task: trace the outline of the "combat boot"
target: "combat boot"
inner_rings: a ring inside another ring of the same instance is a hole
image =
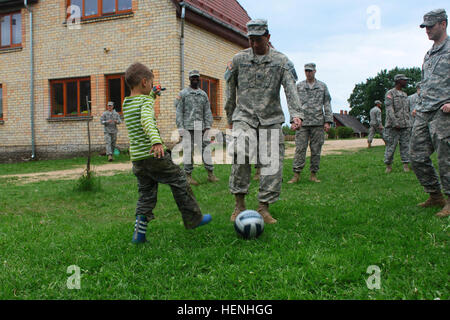
[[[273,224],[277,223],[277,220],[273,218],[268,210],[269,206],[269,204],[267,203],[260,202],[258,207],[257,212],[260,213],[264,220],[264,223],[267,224]]]
[[[430,196],[425,202],[418,204],[418,206],[423,208],[436,207],[441,207],[441,208],[447,205],[447,201],[444,198],[441,192],[436,192],[438,193],[430,193]]]
[[[253,178],[254,181],[259,181],[260,179],[261,172],[261,168],[257,168],[256,171],[255,176]]]
[[[310,181],[318,183],[322,182],[321,181],[317,179],[316,174],[315,172],[311,172]]]
[[[211,182],[217,182],[220,180],[214,175],[213,171],[208,171],[208,181]]]
[[[436,214],[436,216],[441,218],[448,217],[450,214],[450,199],[447,197],[446,203],[444,207],[441,211]]]
[[[297,183],[300,179],[300,173],[294,172],[294,174],[293,178],[289,181],[288,180],[288,184],[292,184]]]
[[[368,142],[368,148],[371,148],[371,144],[372,143]]]
[[[190,185],[199,186],[199,183],[194,179],[193,179],[191,174],[186,174],[187,180],[187,181]]]
[[[386,168],[385,173],[388,174],[392,172],[392,165],[386,165]]]
[[[108,155],[108,161],[111,162],[113,161],[113,159],[112,155]]]
[[[234,222],[239,214],[244,211],[246,210],[245,199],[245,194],[235,194],[235,209],[230,218],[231,222]]]
[[[403,166],[404,172],[410,172],[409,164],[408,163],[404,163]]]

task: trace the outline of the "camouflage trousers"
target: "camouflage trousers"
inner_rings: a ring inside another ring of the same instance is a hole
[[[104,135],[104,139],[106,147],[106,154],[108,155],[112,155],[115,149],[116,145],[117,136],[117,132],[115,133],[106,133],[105,131]]]
[[[296,148],[295,153],[293,165],[293,172],[300,173],[303,169],[306,163],[306,153],[308,145],[309,144],[311,152],[310,165],[310,171],[315,173],[319,171],[320,162],[321,154],[322,147],[324,143],[324,126],[306,126],[297,131],[295,137]]]
[[[376,133],[379,133],[384,141],[384,136],[383,129],[380,128],[380,127],[372,125],[370,125],[368,139],[368,143],[372,143],[374,137]]]
[[[257,168],[261,168],[258,198],[259,202],[270,203],[274,203],[279,199],[281,192],[284,155],[285,150],[284,141],[284,137],[281,124],[277,124],[255,128],[242,121],[235,121],[233,124],[233,149],[234,147],[233,161],[229,183],[230,192],[233,194],[247,194],[249,189],[251,177],[251,161],[258,162]],[[261,152],[252,155],[250,149],[251,144],[256,150],[261,151],[259,148],[262,142],[260,133],[263,131],[268,134],[264,137],[267,148],[264,152],[268,159],[263,159]],[[255,136],[254,142],[246,141],[245,145],[239,145],[239,131],[244,135],[251,135]],[[272,154],[271,147],[277,147],[271,144],[272,137],[277,140],[273,142],[278,144],[278,154]],[[246,160],[242,164],[240,158]],[[274,136],[274,131],[277,133],[278,137]]]
[[[173,163],[171,156],[170,151],[166,151],[164,157],[159,159],[152,157],[138,161],[133,161],[133,174],[137,177],[139,197],[136,209],[136,215],[145,215],[149,221],[155,219],[153,212],[157,201],[157,192],[159,183],[168,184],[170,187],[176,203],[181,214],[186,229],[191,229],[199,225],[202,219],[202,214],[198,204],[190,186],[187,182],[186,176],[179,166]]]
[[[195,144],[194,137],[194,130],[189,130],[189,135],[183,136],[183,150],[187,150],[187,152],[183,152],[184,161],[184,169],[187,174],[191,174],[194,169],[194,154],[195,154],[194,150]],[[201,150],[203,164],[206,170],[211,171],[215,170],[212,161],[211,152],[204,152],[211,142],[203,140],[203,134],[200,132],[196,133],[201,137],[202,141]]]
[[[450,114],[439,110],[431,112],[417,112],[415,119],[412,133],[410,154],[412,167],[419,181],[427,193],[441,192],[441,185],[437,174],[430,157],[432,153],[436,152],[442,186],[445,194],[450,197]]]
[[[384,163],[387,165],[392,165],[394,158],[394,154],[398,144],[399,144],[400,148],[400,154],[402,163],[410,163],[409,153],[409,149],[411,130],[410,128],[402,128],[398,129],[392,128],[385,128],[384,133],[384,138],[386,143]]]

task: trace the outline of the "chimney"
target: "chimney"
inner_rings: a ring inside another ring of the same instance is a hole
[[[344,111],[344,115],[348,115],[348,112],[346,111]]]
[[[340,115],[343,115],[343,110],[340,110]]]

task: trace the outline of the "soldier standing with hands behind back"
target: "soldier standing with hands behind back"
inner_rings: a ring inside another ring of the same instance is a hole
[[[370,111],[370,125],[368,139],[368,148],[371,148],[371,146],[375,133],[379,133],[383,136],[382,137],[384,141],[383,133],[382,116],[381,107],[382,109],[382,104],[380,100],[376,100],[375,103],[375,107],[373,107]]]
[[[309,143],[311,151],[310,181],[317,182],[321,182],[316,177],[320,164],[321,150],[324,143],[324,130],[328,132],[333,122],[333,115],[331,105],[331,98],[326,84],[320,81],[315,78],[316,70],[316,65],[312,63],[305,64],[305,71],[306,79],[297,85],[297,89],[300,100],[301,110],[305,117],[302,128],[296,132],[296,148],[293,167],[294,177],[287,183],[291,184],[300,181],[300,174],[306,163],[306,151]]]
[[[108,161],[113,161],[113,153],[115,149],[117,137],[118,130],[117,125],[121,123],[120,115],[114,110],[114,102],[109,101],[107,105],[107,110],[102,115],[100,120],[104,127],[104,136],[106,147],[106,154],[108,157]]]
[[[418,205],[425,208],[436,206],[443,208],[436,216],[441,217],[448,217],[450,213],[450,93],[450,38],[447,33],[448,17],[444,9],[437,9],[425,14],[423,23],[419,27],[425,28],[429,39],[435,42],[432,47],[426,54],[422,69],[421,92],[422,103],[417,106],[411,141],[411,153],[412,167],[419,181],[424,188],[425,192],[430,195],[427,201]],[[441,184],[430,157],[433,152],[437,152]],[[447,199],[442,196],[441,183],[445,194]]]
[[[247,23],[249,42],[250,48],[242,51],[234,56],[225,75],[227,82],[227,96],[225,108],[229,125],[233,130],[233,138],[238,150],[234,154],[234,159],[229,184],[231,193],[235,195],[235,209],[230,219],[234,222],[238,214],[246,209],[245,202],[245,196],[248,192],[250,184],[251,166],[249,162],[250,156],[250,142],[243,146],[236,142],[240,136],[257,136],[262,133],[267,133],[263,140],[262,134],[252,147],[257,147],[266,144],[269,164],[261,162],[261,174],[258,198],[259,204],[257,211],[261,214],[266,224],[272,224],[278,221],[271,216],[269,209],[269,204],[275,203],[279,198],[281,191],[284,154],[284,136],[282,130],[282,124],[286,122],[280,101],[280,87],[283,86],[285,91],[293,129],[301,128],[303,115],[300,109],[298,95],[295,86],[295,69],[291,61],[283,54],[270,47],[270,35],[266,20],[258,19]],[[245,154],[245,163],[238,163],[238,154]],[[279,149],[278,154],[272,154],[271,148],[275,144]],[[271,169],[273,163],[276,168],[273,173]]]

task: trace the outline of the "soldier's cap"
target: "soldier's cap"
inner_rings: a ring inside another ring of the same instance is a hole
[[[110,101],[107,103],[107,106],[114,106],[114,102]]]
[[[447,20],[448,18],[445,9],[435,9],[425,14],[423,23],[420,26],[420,28],[431,27],[435,25],[436,23]]]
[[[418,82],[416,85],[416,89],[420,89],[421,85],[421,82]]]
[[[381,104],[380,105],[383,103],[379,100],[377,100],[373,103],[375,103],[375,105]]]
[[[197,70],[191,70],[189,73],[189,78],[193,77],[195,76],[200,77],[200,72]]]
[[[394,81],[404,80],[408,80],[410,79],[403,74],[397,74],[396,76],[395,74]]]
[[[249,21],[246,26],[248,31],[247,34],[248,37],[253,36],[262,36],[268,32],[268,24],[267,20],[263,19],[256,19]]]
[[[315,71],[316,69],[316,64],[314,63],[307,63],[306,65],[305,63],[304,69],[307,70]]]

